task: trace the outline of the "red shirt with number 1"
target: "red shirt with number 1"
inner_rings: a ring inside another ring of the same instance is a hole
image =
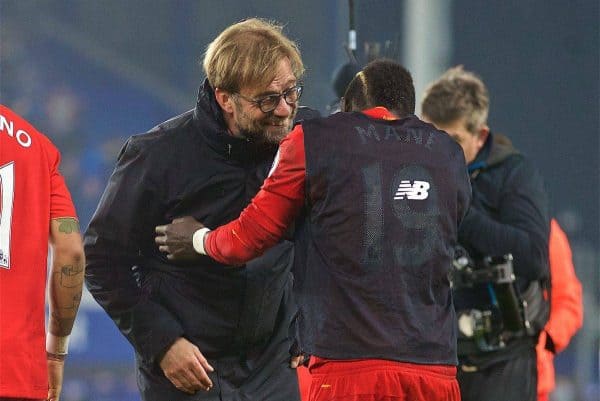
[[[49,139],[40,133],[31,125],[7,107],[0,105],[0,397],[46,399],[48,390],[45,344],[45,294],[50,219],[65,217],[76,218],[74,206],[63,178],[58,169],[60,158],[59,152]]]

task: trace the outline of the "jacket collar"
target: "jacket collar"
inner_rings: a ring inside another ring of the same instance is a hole
[[[520,154],[518,150],[514,148],[509,138],[503,135],[490,132],[486,141],[474,160],[468,164],[468,173],[477,175],[480,171],[501,163],[509,157],[516,154]]]
[[[214,90],[206,78],[199,89],[196,106],[194,110],[193,118],[193,122],[197,132],[202,135],[209,146],[218,153],[227,158],[242,161],[254,161],[258,162],[264,160],[275,157],[276,147],[269,149],[258,148],[250,139],[235,137],[229,133],[220,107],[216,101],[214,94]]]

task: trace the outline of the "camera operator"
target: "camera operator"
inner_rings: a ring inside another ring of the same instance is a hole
[[[516,279],[509,288],[519,297],[522,315],[521,327],[515,329],[502,317],[508,312],[499,300],[498,286],[492,283],[455,288],[455,306],[459,315],[461,311],[471,311],[464,323],[459,316],[459,366],[458,377],[463,401],[479,400],[494,401],[507,400],[536,401],[537,374],[535,345],[539,331],[548,315],[541,312],[538,321],[528,320],[527,307],[533,306],[528,297],[533,294],[540,310],[547,309],[544,287],[549,282],[548,255],[549,221],[547,199],[541,175],[524,156],[515,149],[508,138],[490,132],[487,122],[489,99],[487,90],[480,78],[459,66],[449,70],[427,88],[422,104],[423,119],[448,132],[463,148],[471,180],[473,195],[472,205],[459,230],[459,242],[473,260],[475,270],[489,268],[496,264],[513,264]],[[510,254],[513,258],[494,258]],[[469,328],[469,318],[475,322]]]

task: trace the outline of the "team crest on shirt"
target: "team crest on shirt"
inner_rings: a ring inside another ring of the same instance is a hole
[[[408,180],[402,180],[399,185],[394,197],[394,200],[401,200],[405,199],[414,200],[424,200],[428,198],[430,186],[429,182],[416,180],[412,181]]]

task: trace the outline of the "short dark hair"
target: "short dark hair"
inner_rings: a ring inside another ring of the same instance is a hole
[[[371,62],[352,79],[344,95],[343,111],[359,111],[378,106],[385,107],[397,116],[401,118],[414,113],[415,109],[415,91],[411,73],[397,62],[387,59],[378,59]]]

